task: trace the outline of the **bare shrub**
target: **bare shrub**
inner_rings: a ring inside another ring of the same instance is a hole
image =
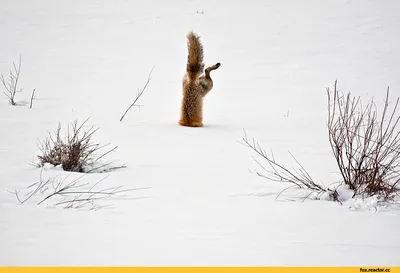
[[[310,194],[305,197],[304,200],[308,198],[313,193],[317,193],[317,197],[322,193],[327,192],[329,195],[331,200],[339,201],[339,196],[335,189],[326,188],[322,185],[316,182],[296,158],[290,153],[297,165],[297,168],[290,169],[277,162],[272,151],[271,150],[270,156],[253,137],[252,141],[248,139],[246,132],[244,132],[244,136],[241,143],[248,147],[252,150],[267,163],[263,164],[254,157],[252,157],[258,165],[262,168],[263,172],[256,171],[257,175],[272,181],[292,184],[292,185],[284,189],[277,197],[284,191],[291,188],[296,187],[300,189],[307,189],[311,191]]]
[[[15,100],[16,93],[17,93],[22,91],[22,89],[18,89],[18,83],[20,74],[21,66],[21,56],[20,56],[18,65],[17,66],[14,62],[13,65],[13,69],[9,69],[9,75],[6,79],[3,74],[0,75],[0,79],[3,85],[6,90],[3,93],[8,100],[11,105],[17,105],[17,104]]]
[[[15,195],[19,203],[23,204],[29,201],[35,201],[37,205],[47,203],[55,207],[60,207],[74,209],[87,208],[91,210],[97,210],[106,206],[104,205],[98,205],[98,200],[120,196],[127,192],[148,189],[150,187],[142,188],[135,188],[127,189],[122,186],[118,186],[105,188],[98,188],[99,184],[109,176],[107,176],[99,180],[92,185],[82,179],[88,174],[84,174],[72,180],[68,179],[70,174],[63,178],[51,177],[47,179],[43,179],[43,168],[40,173],[40,177],[39,181],[32,184],[26,188],[27,192],[21,195],[19,189],[9,193],[15,194]]]
[[[400,102],[400,98],[396,99],[390,111],[389,107],[390,103],[389,98],[390,93],[388,88],[385,96],[383,109],[380,114],[373,100],[363,107],[360,97],[353,97],[350,92],[346,95],[341,94],[337,88],[337,80],[332,91],[327,87],[328,107],[328,133],[330,146],[342,179],[339,183],[343,183],[354,192],[352,197],[365,197],[378,196],[385,201],[392,200],[395,196],[399,196],[400,184],[400,130],[399,126],[400,120],[400,115],[396,113]],[[341,197],[336,189],[326,188],[316,182],[293,155],[291,155],[298,166],[297,168],[289,169],[275,160],[273,153],[269,155],[255,140],[249,141],[246,134],[242,139],[245,145],[257,153],[267,163],[263,165],[258,159],[253,158],[263,170],[262,174],[257,171],[258,176],[274,181],[294,184],[286,189],[293,187],[310,189],[312,191],[320,193],[325,192],[329,194],[331,200],[340,201]]]
[[[379,115],[376,104],[372,101],[364,106],[361,103],[360,97],[353,97],[350,92],[345,96],[341,94],[337,88],[337,80],[332,91],[327,87],[328,103],[328,132],[330,145],[343,181],[348,187],[354,191],[353,197],[357,195],[368,197],[369,196],[378,195],[388,199],[392,198],[399,189],[400,177],[400,131],[398,127],[400,116],[395,114],[399,103],[399,97],[395,102],[391,110],[389,110],[389,86],[384,101],[384,106],[382,111]]]
[[[101,146],[97,143],[92,142],[93,135],[99,128],[90,127],[87,131],[83,130],[83,127],[88,120],[87,118],[80,126],[76,120],[68,127],[66,135],[63,137],[61,134],[61,126],[60,124],[55,132],[49,133],[49,137],[45,141],[40,144],[41,155],[38,155],[39,162],[39,166],[42,166],[47,163],[56,166],[61,165],[64,170],[75,172],[90,172],[102,168],[111,164],[113,162],[108,162],[95,168],[89,169],[89,167],[111,152],[116,150],[117,146],[102,153],[99,152],[109,144]],[[123,165],[121,166],[109,168],[108,170],[126,167]]]

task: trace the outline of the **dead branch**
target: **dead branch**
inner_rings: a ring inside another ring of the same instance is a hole
[[[127,109],[121,117],[120,120],[121,122],[125,116],[130,109],[135,105],[138,100],[143,94],[151,79],[151,75],[154,69],[154,65],[150,72],[146,83],[143,88],[138,90],[135,100],[133,102]]]
[[[315,182],[311,176],[295,157],[290,153],[290,154],[296,163],[298,167],[291,170],[285,167],[281,164],[276,161],[274,156],[271,151],[271,156],[267,153],[255,139],[249,140],[247,136],[246,132],[244,132],[244,136],[241,143],[248,147],[252,150],[264,160],[265,160],[268,166],[264,166],[260,161],[253,157],[256,163],[262,168],[263,173],[256,171],[257,175],[272,181],[279,182],[289,183],[294,184],[286,188],[281,192],[279,193],[278,197],[285,191],[293,187],[307,189],[318,192],[322,192],[331,191],[326,189],[321,185]]]
[[[15,94],[22,91],[22,89],[18,89],[18,83],[20,74],[21,66],[21,56],[20,54],[18,66],[13,62],[13,69],[9,69],[9,75],[6,79],[2,73],[0,76],[0,80],[6,90],[6,91],[3,92],[4,96],[8,99],[9,103],[14,106],[18,104],[15,101]]]
[[[35,98],[35,89],[33,89],[30,101],[30,108],[31,110],[33,105],[33,101]]]

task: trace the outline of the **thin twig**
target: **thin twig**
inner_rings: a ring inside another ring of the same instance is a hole
[[[142,89],[138,91],[138,92],[134,101],[127,109],[121,117],[120,120],[121,122],[125,116],[130,109],[135,105],[138,100],[143,94],[145,90],[151,79],[151,75],[154,69],[154,65],[150,72],[146,83]]]
[[[94,190],[98,185],[108,177],[107,176],[97,181],[94,185],[87,189],[86,186],[89,184],[81,180],[86,174],[81,175],[69,182],[65,181],[70,174],[67,176],[57,181],[54,177],[44,180],[42,176],[43,168],[40,174],[40,179],[39,181],[28,186],[27,189],[34,188],[25,199],[21,199],[19,195],[19,191],[15,190],[12,192],[16,197],[19,203],[23,204],[29,200],[35,195],[44,193],[52,187],[49,186],[50,182],[53,186],[52,191],[35,204],[40,205],[56,196],[62,197],[62,201],[57,201],[54,206],[62,205],[66,204],[65,208],[81,208],[89,204],[93,207],[96,206],[95,201],[100,199],[113,197],[128,192],[149,189],[151,187],[132,188],[124,189],[123,186],[118,186],[107,188]],[[102,208],[99,205],[98,208]]]
[[[298,166],[298,169],[290,170],[283,165],[277,162],[274,155],[271,150],[271,156],[269,156],[259,143],[254,140],[256,139],[249,140],[245,131],[244,130],[244,135],[240,143],[251,149],[263,159],[265,160],[269,167],[265,167],[260,161],[253,157],[252,157],[255,162],[261,167],[264,172],[262,173],[256,171],[257,175],[272,181],[290,183],[294,185],[288,187],[283,190],[278,194],[277,198],[285,191],[290,188],[294,187],[310,189],[310,190],[318,192],[325,192],[326,190],[324,187],[315,182],[311,176],[295,157],[289,152],[292,157]]]
[[[8,100],[10,104],[14,106],[18,104],[15,101],[15,94],[22,91],[22,89],[18,89],[18,84],[20,73],[22,60],[21,59],[21,55],[19,56],[19,60],[18,67],[13,61],[13,66],[14,70],[10,69],[8,78],[4,78],[4,75],[0,74],[0,80],[5,88],[6,90],[3,94]]]
[[[30,101],[30,110],[32,108],[33,104],[33,100],[35,97],[35,89],[33,89]]]

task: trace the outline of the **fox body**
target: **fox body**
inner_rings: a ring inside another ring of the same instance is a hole
[[[179,125],[193,127],[203,127],[203,98],[209,93],[213,87],[213,82],[210,76],[210,72],[221,67],[219,62],[214,65],[206,68],[204,75],[202,75],[204,70],[203,55],[203,46],[198,36],[195,33],[191,32],[187,35],[188,43],[188,57],[186,73],[183,79],[182,86],[183,84],[183,95],[181,109],[181,116],[179,121]]]

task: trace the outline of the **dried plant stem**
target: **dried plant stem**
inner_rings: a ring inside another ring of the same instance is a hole
[[[141,90],[139,89],[136,96],[135,100],[133,102],[127,109],[121,117],[120,120],[121,122],[129,110],[133,107],[141,96],[142,96],[148,85],[151,80],[151,75],[154,69],[154,67],[153,67],[150,72],[147,80],[145,85],[144,86]]]
[[[268,167],[264,166],[260,161],[253,157],[256,163],[262,168],[263,172],[256,171],[257,175],[272,181],[290,183],[294,185],[287,187],[284,191],[293,187],[308,189],[318,192],[323,192],[328,191],[321,185],[315,182],[311,176],[295,157],[290,153],[291,156],[299,167],[292,170],[285,167],[281,164],[276,161],[272,151],[270,155],[266,152],[254,138],[251,140],[248,139],[246,132],[244,132],[244,136],[242,139],[242,144],[243,144],[251,149],[264,160],[267,162]]]
[[[32,109],[33,103],[33,101],[35,97],[35,89],[33,89],[30,101],[30,109]]]
[[[0,78],[0,80],[6,90],[7,91],[3,92],[4,95],[8,100],[11,105],[17,105],[16,101],[15,100],[16,93],[23,91],[21,90],[23,89],[18,89],[18,85],[20,74],[21,69],[21,65],[22,59],[21,61],[21,56],[20,54],[18,66],[14,62],[13,65],[13,69],[9,69],[9,75],[6,79],[1,73]]]
[[[22,204],[24,204],[38,194],[45,195],[36,205],[40,205],[57,196],[62,197],[62,201],[57,201],[52,205],[57,206],[64,205],[64,208],[81,208],[90,204],[91,209],[97,209],[100,207],[96,205],[96,201],[101,199],[113,197],[125,193],[140,190],[151,189],[148,187],[125,189],[121,186],[117,186],[109,188],[99,189],[94,189],[103,181],[109,176],[107,176],[97,181],[92,187],[88,188],[88,183],[82,181],[82,180],[86,174],[82,175],[71,181],[67,182],[69,175],[64,178],[58,180],[54,177],[44,180],[42,176],[43,170],[42,168],[40,175],[40,180],[37,182],[29,186],[28,189],[33,188],[27,195],[25,199],[21,198],[18,190],[11,193],[15,194],[17,200]]]
[[[113,163],[111,162],[107,162],[96,168],[88,171],[85,168],[102,159],[107,155],[116,150],[118,146],[116,146],[100,154],[100,150],[108,145],[99,146],[101,145],[93,142],[92,138],[94,134],[99,128],[90,127],[87,131],[83,131],[83,126],[87,123],[88,119],[87,119],[81,124],[79,126],[76,120],[71,126],[69,126],[65,137],[61,136],[61,125],[59,124],[58,128],[40,145],[41,155],[38,156],[42,167],[45,163],[49,163],[54,166],[61,165],[64,170],[76,172],[92,172],[96,169],[102,168]],[[119,167],[125,167],[124,165]],[[115,169],[118,167],[112,167]]]

